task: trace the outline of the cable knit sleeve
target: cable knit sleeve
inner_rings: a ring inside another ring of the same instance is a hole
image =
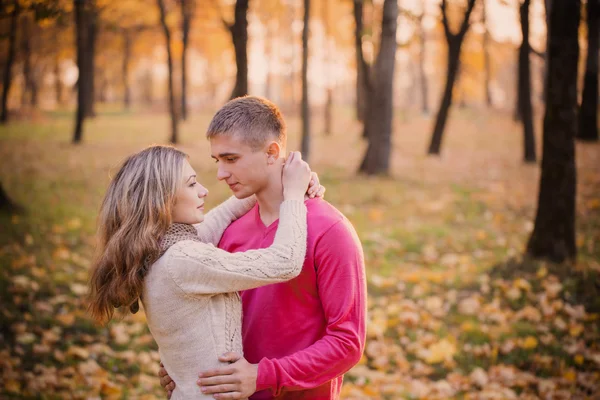
[[[280,220],[273,244],[269,248],[235,253],[229,253],[206,243],[190,241],[182,241],[171,247],[167,266],[168,272],[179,288],[187,295],[201,294],[203,295],[239,291],[288,280],[298,276],[301,271],[305,256],[307,238],[306,207],[302,201],[288,201],[283,202],[280,207]]]
[[[200,238],[204,243],[211,243],[216,246],[227,227],[234,221],[248,212],[256,204],[256,200],[255,196],[240,200],[232,196],[206,214],[203,222],[198,224],[194,224]]]

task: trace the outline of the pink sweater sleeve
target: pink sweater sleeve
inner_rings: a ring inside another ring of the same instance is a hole
[[[315,247],[315,254],[318,290],[326,320],[326,329],[322,338],[307,348],[285,357],[277,359],[264,358],[258,363],[257,391],[270,389],[276,397],[284,387],[287,390],[301,390],[314,388],[345,373],[359,361],[364,349],[366,330],[366,287],[363,251],[355,231],[347,221],[340,221],[327,230],[318,241]]]

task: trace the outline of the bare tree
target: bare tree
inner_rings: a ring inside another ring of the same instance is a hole
[[[132,41],[133,32],[131,28],[126,28],[122,30],[123,46],[123,58],[122,69],[123,91],[124,89],[123,98],[124,106],[127,111],[130,108],[131,102],[131,94],[129,76],[129,69],[131,57]]]
[[[452,94],[454,85],[459,71],[460,63],[460,54],[463,41],[470,25],[469,20],[475,4],[476,0],[467,0],[467,5],[461,25],[458,33],[454,34],[450,30],[447,13],[447,0],[442,0],[441,6],[443,26],[448,47],[447,74],[445,89],[441,100],[431,141],[428,152],[430,154],[439,154],[440,150],[445,126],[452,102]]]
[[[420,47],[418,64],[419,68],[419,76],[421,92],[421,97],[422,113],[426,115],[429,114],[428,93],[428,81],[425,69],[426,47],[427,39],[425,29],[423,23],[426,16],[425,9],[425,0],[421,0],[422,12],[417,16],[417,21],[419,32],[419,43]]]
[[[372,72],[367,65],[362,54],[362,46],[356,46],[361,52],[360,61],[365,73],[365,85],[367,89],[367,111],[365,117],[364,135],[368,141],[368,146],[362,162],[359,171],[369,175],[382,174],[388,174],[391,151],[391,138],[393,118],[393,89],[395,62],[395,56],[397,47],[396,36],[397,29],[398,7],[397,0],[384,0],[381,27],[381,37],[379,50]],[[354,10],[358,39],[360,40],[359,22],[362,18],[358,18],[362,11],[362,0],[354,0]]]
[[[171,47],[171,33],[166,21],[166,12],[164,0],[157,0],[157,4],[160,12],[160,21],[164,34],[166,43],[168,70],[168,94],[169,108],[171,120],[171,133],[170,142],[176,144],[178,141],[178,119],[174,91],[174,79],[173,75],[174,71],[173,63],[173,59]]]
[[[95,24],[95,0],[74,0],[74,12],[75,20],[77,64],[79,74],[77,84],[77,109],[76,114],[75,129],[72,142],[75,144],[82,142],[85,118],[89,116],[92,108],[89,103],[93,103],[93,83],[94,57],[93,55],[94,47],[89,44],[94,41],[90,36],[95,36],[95,31],[89,26]]]
[[[484,28],[483,41],[484,69],[484,84],[486,104],[489,108],[493,107],[493,103],[492,98],[490,84],[491,80],[491,76],[490,45],[491,40],[489,31],[487,23],[487,10],[486,0],[482,0],[482,23]]]
[[[182,39],[183,45],[182,49],[181,72],[181,117],[185,122],[188,113],[187,96],[187,54],[189,43],[189,36],[195,3],[195,0],[179,0],[180,4],[182,23]]]
[[[582,140],[591,141],[598,141],[598,119],[597,115],[598,99],[598,79],[599,65],[598,61],[599,41],[599,30],[600,0],[587,0],[587,27],[588,43],[586,67],[585,74],[581,105],[579,112],[579,126],[577,132],[577,138]]]
[[[13,8],[10,17],[10,24],[8,38],[8,52],[4,69],[3,84],[1,104],[1,108],[0,123],[5,124],[8,122],[8,109],[7,105],[10,88],[12,81],[12,69],[14,62],[16,50],[16,35],[18,20],[21,10],[19,0],[13,0]]]
[[[362,38],[364,29],[363,10],[363,0],[354,0],[355,37],[356,71],[356,116],[358,121],[365,122],[365,118],[368,92],[368,66],[364,58],[364,54],[362,50]]]
[[[537,258],[546,258],[559,263],[576,257],[575,229],[576,181],[575,150],[575,134],[577,126],[577,76],[579,53],[578,34],[581,0],[553,0],[550,15],[550,23],[548,57],[549,61],[546,98],[546,107],[544,119],[543,151],[537,213],[535,220],[534,229],[527,245],[527,254]]]
[[[531,0],[524,0],[520,6],[520,22],[522,34],[522,42],[519,50],[518,97],[518,103],[520,107],[520,118],[523,125],[524,151],[524,161],[530,163],[536,161],[535,137],[534,135],[533,116],[531,94],[531,83],[530,58],[531,48],[529,38],[529,11]]]
[[[222,23],[229,32],[231,36],[234,47],[236,64],[237,69],[235,85],[230,97],[231,99],[248,94],[248,62],[247,53],[248,33],[247,29],[248,25],[247,15],[249,6],[249,0],[236,0],[234,12],[234,23],[230,24],[221,16]],[[218,3],[214,5],[219,8]]]
[[[17,212],[21,211],[21,207],[16,204],[10,199],[8,195],[5,191],[3,187],[1,181],[0,183],[0,211],[11,212]]]
[[[303,51],[302,56],[302,96],[301,107],[302,129],[301,151],[304,160],[308,161],[310,154],[310,114],[308,92],[308,79],[307,75],[308,69],[308,46],[310,14],[310,0],[304,0],[304,11],[302,39],[302,47]]]

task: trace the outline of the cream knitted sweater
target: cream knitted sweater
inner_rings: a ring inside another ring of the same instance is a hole
[[[217,357],[228,351],[234,351],[242,354],[241,325],[242,309],[238,291],[292,279],[301,272],[306,250],[307,233],[306,207],[302,201],[284,201],[280,207],[280,220],[274,242],[270,248],[236,253],[229,253],[215,247],[224,231],[231,222],[245,213],[253,206],[254,200],[236,200],[232,198],[206,215],[205,222],[196,226],[202,242],[183,240],[171,246],[150,268],[145,278],[142,299],[150,330],[159,347],[161,360],[176,386],[171,399],[211,399],[212,396],[203,395],[196,383],[200,371],[222,366]]]

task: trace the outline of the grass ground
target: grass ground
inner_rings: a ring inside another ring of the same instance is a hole
[[[311,165],[327,188],[327,199],[351,219],[364,245],[369,286],[369,319],[367,347],[362,362],[347,374],[343,397],[347,399],[503,399],[590,398],[600,390],[600,303],[597,282],[600,266],[600,145],[578,143],[577,262],[563,266],[524,259],[522,254],[533,225],[540,167],[521,163],[521,132],[508,116],[466,109],[454,111],[447,129],[441,158],[425,157],[432,122],[424,117],[399,113],[395,125],[391,178],[368,178],[354,175],[364,148],[358,126],[347,109],[336,111],[335,131],[325,136],[315,116]],[[147,113],[125,113],[107,108],[86,126],[84,145],[71,146],[72,116],[69,112],[42,113],[37,118],[0,128],[0,181],[13,199],[27,210],[21,215],[0,214],[0,358],[0,398],[163,398],[156,377],[158,354],[141,313],[99,328],[85,314],[86,280],[94,245],[95,216],[111,172],[125,156],[150,144],[167,141],[167,116]],[[228,188],[217,182],[204,132],[210,116],[199,114],[181,126],[181,148],[188,153],[202,183],[210,189],[209,207],[228,197]],[[290,149],[298,148],[299,120],[289,118]]]

